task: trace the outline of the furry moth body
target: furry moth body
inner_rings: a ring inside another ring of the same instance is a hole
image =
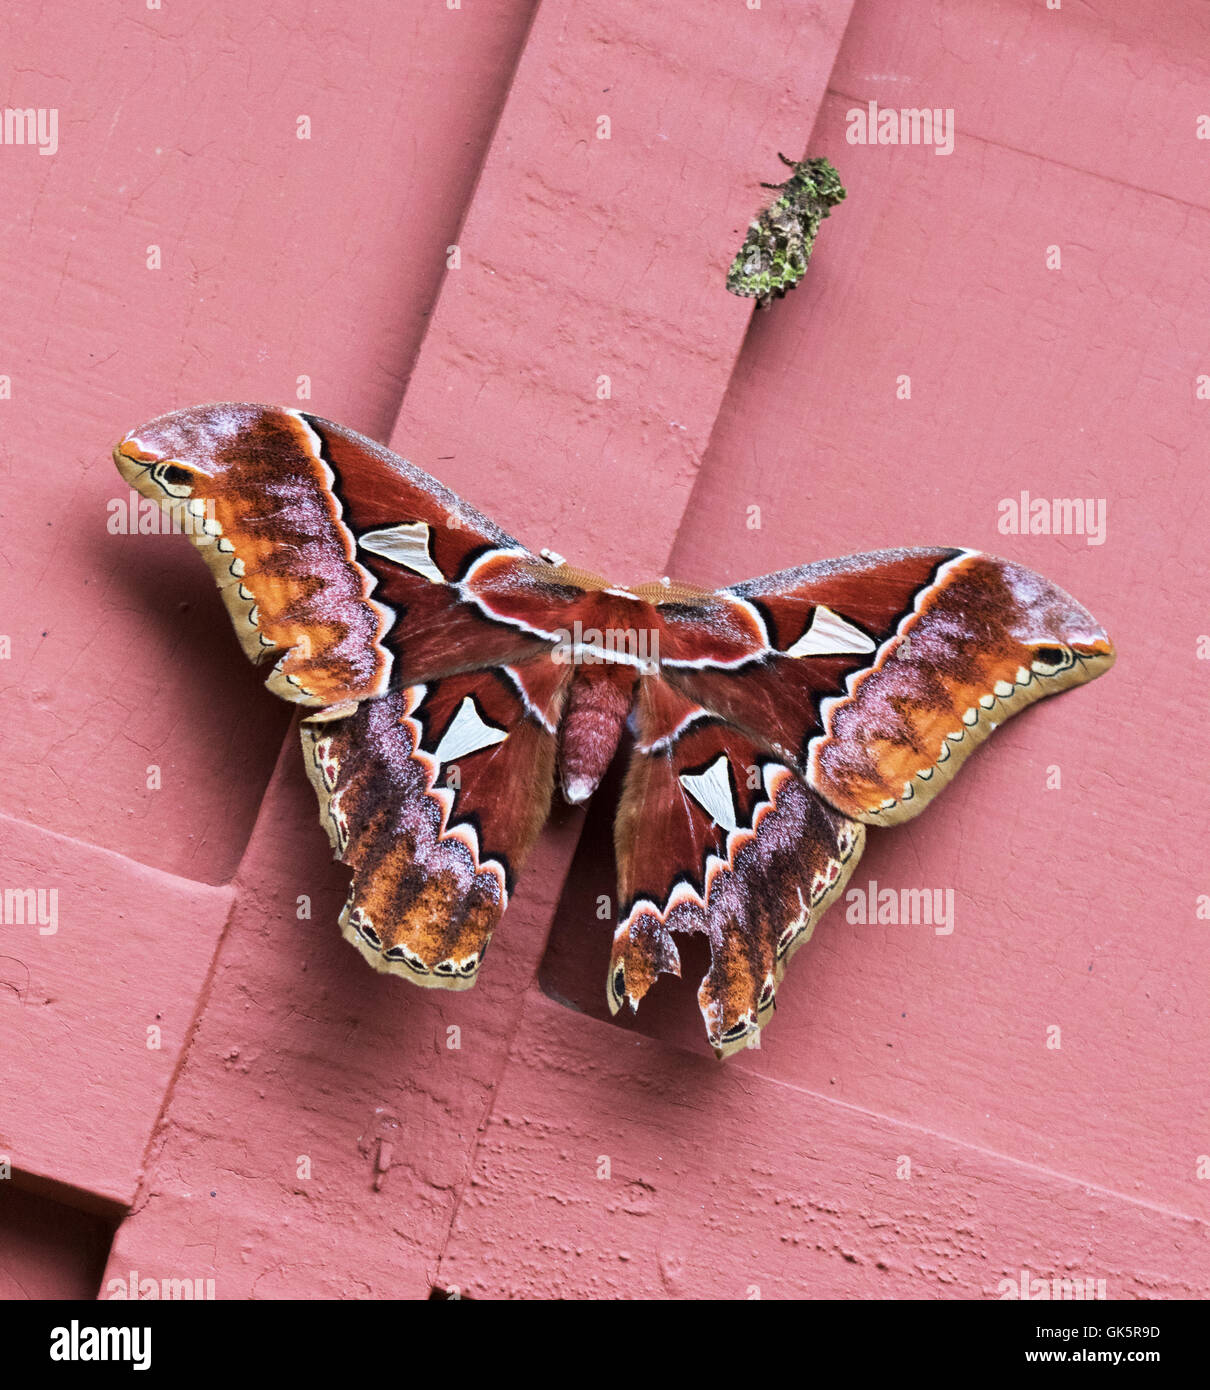
[[[779,154],[779,158],[793,171],[786,183],[761,185],[779,190],[780,196],[752,221],[744,242],[727,272],[727,290],[742,297],[756,297],[759,307],[767,308],[774,297],[781,297],[804,277],[820,225],[846,196],[837,172],[826,158],[815,158],[797,163]]]

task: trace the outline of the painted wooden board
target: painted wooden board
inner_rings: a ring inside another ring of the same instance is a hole
[[[1045,1279],[1048,1294],[1090,1293],[1116,1299],[1206,1297],[1210,1291],[1205,1222],[847,1104],[832,1091],[813,1093],[684,1056],[658,1042],[637,1037],[620,1046],[614,1030],[534,997],[514,1043],[526,1065],[511,1067],[500,1090],[439,1269],[439,1285],[471,1298],[626,1299],[1004,1298]]]
[[[18,1177],[78,1190],[83,1205],[130,1204],[141,1175],[144,1155],[190,1036],[199,999],[233,900],[230,890],[179,880],[113,854],[0,816],[0,861],[3,865],[3,921],[0,925],[0,1052],[5,1080],[0,1101],[0,1146]]]
[[[101,1217],[16,1187],[12,1181],[0,1185],[0,1301],[94,1298],[111,1244],[112,1224]]]
[[[1093,4],[1078,0],[1034,4],[1026,0],[931,0],[910,10],[878,1],[857,5],[829,82],[830,90],[866,107],[873,100],[879,109],[953,108],[959,134],[1041,156],[1053,163],[1198,207],[1210,207],[1210,193],[1205,176],[1205,86],[1210,73],[1210,17],[1199,3],[1150,8],[1122,0]]]

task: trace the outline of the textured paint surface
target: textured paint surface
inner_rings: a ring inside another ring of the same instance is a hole
[[[1210,1035],[1204,909],[1206,612],[1208,296],[1205,7],[959,0],[911,12],[886,0],[724,8],[708,28],[652,3],[342,5],[176,8],[52,4],[6,10],[7,104],[59,110],[57,154],[0,144],[8,266],[0,300],[2,522],[3,888],[59,889],[59,931],[0,921],[0,1158],[0,1293],[76,1293],[96,1280],[96,1244],[121,1212],[109,1272],[215,1279],[217,1296],[479,1295],[990,1297],[1019,1273],[1105,1278],[1111,1297],[1210,1295],[1205,1163]],[[1034,567],[1078,597],[1110,630],[1122,655],[1105,680],[1019,716],[916,823],[871,835],[851,886],[952,892],[952,927],[846,921],[843,901],[791,964],[784,1004],[763,1047],[720,1066],[700,1051],[693,969],[653,991],[634,1025],[610,1021],[602,987],[613,924],[596,913],[613,888],[610,782],[584,812],[559,811],[538,845],[474,991],[438,996],[371,973],[334,930],[348,872],[330,864],[289,715],[239,653],[206,570],[180,537],[113,534],[111,444],[158,412],[223,397],[297,404],[389,441],[525,541],[632,580],[656,572],[719,585],[830,555],[898,545],[972,545]],[[849,190],[797,292],[757,318],[722,283],[778,151],[829,155]],[[955,149],[847,143],[848,111],[952,106]],[[1031,496],[1105,500],[1104,537],[1003,533],[1002,502]]]
[[[129,1204],[135,1193],[143,1155],[167,1087],[182,1056],[214,952],[232,903],[229,889],[181,881],[96,848],[0,816],[0,859],[4,874],[4,946],[0,956],[0,1045],[5,1081],[0,1119],[0,1149],[26,1177],[65,1184],[104,1201]]]
[[[68,1298],[85,1299],[94,1297],[105,1265],[112,1233],[110,1223],[77,1208],[13,1188],[0,1205],[0,1301]]]

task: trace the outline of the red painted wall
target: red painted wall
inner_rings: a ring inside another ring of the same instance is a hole
[[[649,1296],[990,1298],[1019,1274],[1102,1277],[1112,1298],[1209,1294],[1206,879],[1207,426],[1210,24],[1204,5],[958,0],[905,8],[888,0],[713,6],[709,24],[648,0],[318,3],[149,8],[17,2],[0,17],[6,104],[58,112],[56,152],[0,143],[7,276],[0,286],[2,525],[0,887],[56,890],[57,931],[0,923],[0,1296],[78,1295],[127,1276],[214,1279],[218,1296]],[[900,544],[968,544],[1020,559],[1071,590],[1110,628],[1121,654],[1109,677],[1013,720],[919,821],[872,836],[853,883],[953,890],[954,930],[850,924],[837,906],[793,963],[762,1047],[719,1066],[704,1046],[691,977],[660,982],[633,1023],[609,1019],[603,991],[610,932],[594,902],[613,889],[608,786],[585,812],[555,813],[473,992],[437,996],[370,973],[335,931],[348,872],[329,864],[290,718],[241,658],[205,569],[180,538],[111,533],[110,504],[125,496],[107,452],[124,430],[163,410],[221,397],[297,403],[384,439],[522,537],[627,580],[665,573],[716,584],[829,555]],[[850,194],[824,229],[806,283],[766,315],[724,292],[721,279],[781,151],[829,154]],[[1000,504],[1021,494],[1104,500],[1104,537],[1003,534]],[[849,143],[850,111],[952,107],[954,149]]]

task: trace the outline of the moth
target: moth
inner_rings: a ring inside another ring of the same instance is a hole
[[[762,183],[762,187],[779,190],[782,195],[760,213],[751,224],[744,242],[729,269],[726,282],[728,291],[743,297],[756,297],[760,308],[768,308],[774,297],[782,297],[804,277],[821,222],[846,195],[836,170],[826,158],[814,158],[798,163],[779,153],[779,159],[793,171],[789,179],[781,184]]]
[[[606,987],[611,1008],[636,1007],[660,973],[680,974],[677,934],[705,933],[711,963],[697,995],[711,1046],[720,1057],[747,1045],[769,1018],[788,962],[844,887],[862,853],[866,826],[897,825],[920,813],[992,730],[1033,701],[1092,679],[1113,664],[1115,648],[1089,612],[1030,569],[976,551],[944,547],[889,550],[818,562],[714,591],[669,579],[622,586],[547,551],[536,555],[420,469],[360,434],[293,408],[215,403],[166,415],[128,434],[114,449],[121,476],[142,494],[178,511],[212,571],[246,655],[269,666],[267,688],[303,708],[302,751],[335,856],[353,871],[340,929],[371,966],[423,985],[459,990],[473,985],[525,858],[547,817],[556,783],[571,804],[592,795],[628,727],[634,740],[616,819],[618,914]]]

